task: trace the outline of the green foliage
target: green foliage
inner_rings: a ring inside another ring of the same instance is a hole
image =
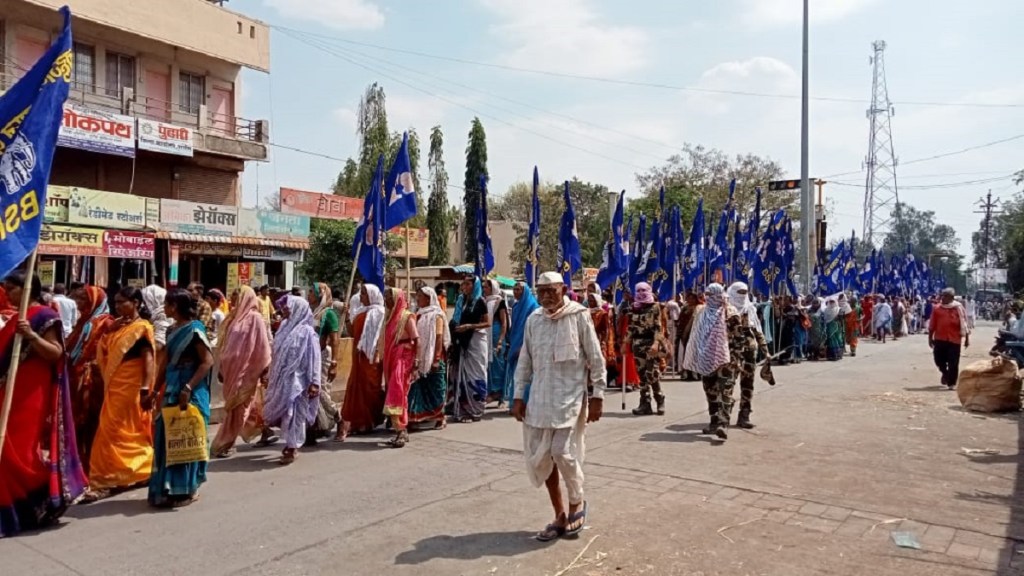
[[[486,134],[480,119],[475,117],[472,122],[468,137],[466,152],[466,164],[464,184],[463,213],[465,220],[464,252],[466,260],[472,262],[476,260],[477,254],[477,228],[476,221],[478,208],[480,200],[480,178],[488,176],[487,161]]]
[[[343,169],[339,174],[331,188],[333,194],[352,197],[356,197],[365,196],[367,189],[357,193],[357,184],[359,168],[358,164],[352,158],[348,158]]]
[[[1018,293],[1024,288],[1024,193],[1018,192],[1016,196],[1001,205],[1002,213],[993,218],[993,231],[991,244],[990,265],[997,268],[1004,264],[1007,269],[1007,280],[1011,290]],[[1019,186],[1024,185],[1024,170],[1015,174],[1015,183]],[[977,263],[979,254],[976,247],[975,258]],[[981,262],[985,261],[982,253]]]
[[[448,264],[450,259],[449,240],[449,212],[447,193],[448,177],[443,156],[443,132],[439,125],[433,127],[430,134],[430,145],[428,157],[429,180],[431,188],[427,213],[427,227],[429,231],[429,265],[441,265]]]
[[[298,264],[298,272],[309,281],[326,283],[334,289],[347,289],[354,264],[351,254],[357,224],[351,221],[318,219],[314,218],[311,222],[310,247],[306,252],[304,261]],[[389,253],[398,253],[402,248],[403,239],[393,235],[387,237],[386,246]],[[404,266],[404,259],[388,258],[385,263],[387,275],[400,268]]]

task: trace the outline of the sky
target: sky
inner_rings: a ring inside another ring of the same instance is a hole
[[[356,154],[355,111],[364,89],[375,80],[385,88],[390,129],[416,128],[424,142],[421,176],[426,182],[426,140],[432,126],[441,125],[445,135],[445,160],[453,186],[463,182],[465,147],[472,117],[479,116],[487,133],[491,196],[501,194],[516,181],[528,181],[536,164],[543,179],[556,182],[575,177],[638,195],[635,174],[662,163],[685,143],[702,144],[732,154],[754,153],[779,161],[790,178],[800,176],[801,0],[719,0],[712,2],[581,0],[477,0],[418,2],[394,0],[231,0],[227,6],[271,25],[271,73],[244,71],[241,116],[271,121],[270,162],[250,163],[243,178],[244,204],[251,205],[282,186],[327,192],[346,158]],[[810,176],[828,180],[824,193],[831,208],[830,233],[861,236],[872,73],[871,42],[884,39],[888,91],[895,113],[891,120],[901,201],[936,214],[936,219],[957,229],[961,254],[970,254],[970,234],[979,228],[975,202],[991,189],[994,196],[1009,199],[1017,190],[1009,175],[1024,167],[1024,51],[1019,39],[1020,1],[899,0],[810,0]],[[461,204],[461,189],[449,188],[449,202]]]

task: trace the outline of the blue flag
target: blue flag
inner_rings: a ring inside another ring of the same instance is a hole
[[[567,180],[564,185],[564,194],[565,208],[562,216],[559,234],[560,258],[560,267],[566,287],[572,287],[572,276],[582,268],[582,262],[581,249],[577,229],[576,217],[570,195],[570,184]]]
[[[678,251],[677,247],[681,241],[682,234],[680,221],[681,217],[679,206],[674,206],[670,211],[667,231],[663,234],[662,243],[660,282],[657,295],[660,301],[668,302],[678,294],[678,270],[677,259]]]
[[[759,240],[757,251],[752,263],[751,282],[751,289],[763,295],[773,295],[781,292],[786,283],[787,275],[784,269],[788,263],[787,233],[784,225],[786,221],[785,211],[780,210],[774,214],[765,232]]]
[[[710,246],[711,254],[709,265],[709,272],[712,278],[723,283],[727,282],[726,270],[728,266],[727,258],[730,253],[727,240],[729,225],[732,221],[733,203],[736,182],[734,178],[730,183],[729,197],[721,213],[713,244]]]
[[[615,296],[614,294],[615,303],[622,302],[622,291],[629,288],[630,284],[630,273],[632,266],[632,252],[630,248],[630,237],[632,236],[633,222],[633,218],[631,214],[622,239],[623,250],[624,250],[622,265],[620,273],[615,282]]]
[[[858,275],[858,285],[860,290],[867,293],[874,293],[875,275],[874,263],[877,255],[877,250],[873,248],[871,255],[865,257],[864,262]]]
[[[530,287],[534,286],[535,278],[539,264],[540,248],[540,241],[539,237],[540,229],[540,219],[541,215],[539,197],[539,173],[535,165],[533,176],[532,204],[531,215],[527,237],[527,253],[524,271],[527,283]]]
[[[387,180],[387,193],[386,222],[385,229],[389,230],[406,222],[417,214],[416,194],[410,158],[408,148],[408,132],[404,132],[400,149],[389,172]]]
[[[704,247],[705,218],[703,207],[703,197],[698,203],[688,242],[684,252],[683,270],[685,287],[692,290],[699,288],[705,260]]]
[[[643,277],[641,281],[648,282],[657,295],[657,290],[654,284],[658,284],[659,274],[661,266],[660,254],[663,223],[661,214],[659,209],[659,215],[652,221],[649,234],[638,273]]]
[[[748,282],[749,270],[747,255],[750,251],[750,244],[749,227],[745,228],[741,225],[741,218],[737,212],[734,216],[734,244],[731,258],[732,262],[732,266],[731,277],[734,282]]]
[[[639,221],[639,225],[634,238],[629,274],[630,274],[629,282],[627,286],[631,294],[635,292],[635,284],[646,280],[642,274],[645,270],[641,268],[641,263],[644,257],[646,244],[646,216],[641,214]]]
[[[63,113],[63,104],[67,97],[73,66],[71,20],[70,12],[66,7],[61,9],[64,20],[63,30],[57,40],[19,81],[0,98],[0,179],[0,214],[4,215],[0,223],[0,277],[4,277],[18,266],[37,246],[39,241],[53,154]]]
[[[819,288],[823,294],[834,294],[843,290],[843,279],[846,250],[845,239],[833,248],[831,253],[824,263],[819,280]]]
[[[624,237],[624,197],[625,191],[622,190],[612,218],[609,237],[604,250],[604,258],[596,279],[597,284],[604,290],[612,286],[621,274],[627,261],[627,254],[629,250],[628,237]]]
[[[481,174],[480,181],[480,204],[477,211],[477,260],[475,264],[475,273],[478,278],[485,278],[494,267],[494,260],[493,249],[489,231],[489,222],[487,208],[487,177]]]
[[[364,281],[375,285],[383,291],[385,280],[385,257],[383,248],[384,236],[384,230],[381,226],[385,210],[385,200],[381,184],[383,176],[384,156],[380,155],[373,177],[371,188],[364,201],[364,215],[357,226],[354,239],[352,254],[355,259],[358,272],[363,277]]]

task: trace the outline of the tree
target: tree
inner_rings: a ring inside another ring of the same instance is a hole
[[[481,177],[487,178],[487,158],[486,135],[482,124],[476,116],[472,122],[468,137],[466,152],[466,164],[464,185],[463,212],[465,220],[464,233],[464,256],[466,260],[473,262],[477,257],[477,211],[480,201],[480,183]]]
[[[430,145],[428,157],[428,164],[430,187],[429,205],[427,211],[427,227],[429,231],[429,265],[441,265],[448,264],[450,259],[449,240],[448,202],[447,195],[448,177],[443,156],[443,135],[440,125],[433,127],[430,134]]]
[[[916,261],[928,263],[938,271],[940,267],[944,271],[949,284],[959,290],[966,290],[966,279],[962,270],[962,257],[956,253],[960,243],[954,230],[950,225],[936,223],[934,211],[922,211],[904,203],[897,203],[892,213],[892,225],[882,244],[882,249],[888,259],[895,255],[903,259],[909,247]]]
[[[359,166],[352,158],[348,158],[343,169],[339,174],[331,188],[333,194],[354,197],[365,195],[368,189],[361,192],[357,192],[357,185]]]
[[[262,203],[256,207],[259,209],[274,211],[280,211],[281,205],[279,192],[274,192],[262,198]]]
[[[610,220],[610,191],[606,186],[585,182],[575,178],[570,183],[570,195],[577,218],[577,227],[584,266],[599,266],[602,260],[604,246],[609,236]],[[532,209],[532,184],[520,182],[511,185],[501,201],[489,206],[490,212],[495,218],[511,221],[517,233],[517,238],[510,252],[517,273],[522,273],[525,260],[528,226]],[[558,265],[558,238],[561,216],[565,208],[564,195],[564,184],[543,183],[538,192],[542,215],[541,221],[539,270],[556,270]]]
[[[343,170],[339,174],[331,188],[334,193],[359,198],[365,197],[370,188],[379,156],[383,154],[386,159],[393,157],[393,138],[387,124],[386,99],[383,87],[374,82],[365,91],[358,108],[357,127],[356,131],[360,138],[358,160],[348,159]]]
[[[304,261],[298,265],[299,273],[309,281],[324,282],[336,290],[347,290],[354,263],[350,256],[355,236],[356,223],[348,220],[331,220],[315,218],[311,220],[310,247],[306,252]],[[403,239],[395,235],[388,235],[386,246],[389,254],[401,253]],[[386,273],[391,275],[399,268],[404,268],[404,259],[389,258],[385,261]]]

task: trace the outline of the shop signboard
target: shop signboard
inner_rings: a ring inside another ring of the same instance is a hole
[[[68,223],[104,228],[141,230],[146,228],[146,198],[129,194],[109,192],[84,188],[72,187],[70,191],[68,209]]]
[[[232,258],[243,257],[243,246],[224,244],[210,244],[190,242],[181,242],[171,244],[179,250],[181,254],[209,256]]]
[[[193,130],[188,127],[174,125],[138,117],[138,149],[189,157],[193,157]]]
[[[58,137],[58,145],[101,153],[130,157],[135,157],[135,118],[107,112],[88,109],[68,103],[64,107],[62,122]]]
[[[51,287],[54,285],[55,281],[56,261],[40,261],[37,265],[37,273],[39,277],[41,285],[45,287]]]
[[[153,260],[155,253],[155,236],[149,233],[116,231],[104,231],[104,250],[107,256],[119,258],[145,260]]]
[[[280,200],[280,210],[285,213],[303,215],[310,217],[326,219],[359,221],[363,214],[364,203],[363,199],[331,194],[304,191],[288,188],[280,188],[279,192]]]
[[[399,238],[407,238],[403,245],[403,247],[396,250],[394,256],[402,258],[406,257],[406,250],[410,258],[425,259],[429,257],[429,230],[426,228],[409,228],[407,237],[406,236],[406,228],[402,227],[397,227],[388,232],[389,235],[393,235]]]
[[[69,208],[70,188],[65,186],[51,186],[47,187],[47,195],[46,204],[44,212],[44,223],[67,223],[69,216]]]
[[[266,284],[265,265],[263,262],[239,262],[227,264],[227,277],[226,288],[229,294],[233,293],[235,290],[244,285],[256,288]]]
[[[293,239],[308,239],[310,231],[310,218],[306,216],[270,211],[250,209],[239,209],[238,235],[244,237],[288,240]]]
[[[176,200],[160,199],[160,217],[159,230],[164,231],[194,234],[224,236],[234,236],[237,232],[238,208],[231,206],[217,205]]]
[[[252,259],[275,261],[286,261],[299,262],[303,261],[303,250],[299,249],[268,247],[243,247],[241,256],[245,258]]]
[[[40,254],[75,256],[105,256],[102,230],[53,224],[44,224],[41,229],[38,250]]]

